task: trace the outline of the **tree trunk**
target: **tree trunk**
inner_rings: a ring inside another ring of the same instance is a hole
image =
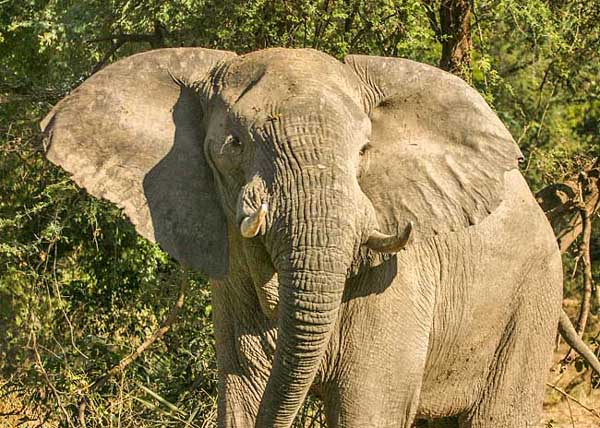
[[[442,0],[440,6],[440,27],[442,39],[442,56],[440,62],[440,67],[462,78],[469,83],[471,82],[471,52],[472,48],[471,31],[471,19],[472,13],[470,0]]]
[[[430,25],[442,47],[442,53],[439,67],[460,77],[470,84],[472,79],[471,70],[471,52],[472,48],[471,29],[472,5],[471,1],[467,0],[441,0],[439,4],[439,19],[436,14],[433,0],[422,0]]]

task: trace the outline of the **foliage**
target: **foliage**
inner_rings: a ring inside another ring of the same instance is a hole
[[[477,53],[475,77],[479,88],[492,103],[519,143],[528,160],[526,167],[527,176],[536,189],[550,182],[563,180],[579,169],[576,161],[600,155],[598,106],[600,89],[597,80],[600,71],[599,56],[600,30],[597,25],[600,9],[597,4],[576,1],[560,2],[533,1],[524,3],[504,0],[484,2],[476,9],[475,40]]]
[[[273,46],[318,48],[339,58],[351,53],[405,57],[436,65],[441,49],[420,0],[228,0],[119,0],[0,0],[0,332],[0,379],[4,385],[2,394],[19,398],[36,418],[65,426],[76,421],[78,402],[98,377],[127,354],[160,324],[176,295],[174,281],[180,270],[159,248],[138,237],[131,226],[116,207],[90,197],[73,185],[65,174],[44,160],[38,123],[56,101],[86,78],[97,66],[140,51],[161,46],[202,46],[243,52]],[[599,34],[600,8],[597,3],[580,0],[518,2],[511,0],[476,2],[473,26],[473,82],[514,134],[527,158],[524,170],[534,189],[569,176],[591,157],[600,155]],[[161,342],[143,354],[127,371],[90,396],[88,426],[162,426],[167,425],[214,426],[216,382],[209,291],[203,279],[195,277],[179,320]],[[313,416],[322,417],[310,402],[298,423],[309,427]],[[597,232],[592,243],[597,256],[599,239]],[[134,35],[146,36],[136,43]]]

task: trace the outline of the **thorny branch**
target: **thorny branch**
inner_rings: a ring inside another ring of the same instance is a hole
[[[93,383],[90,388],[90,392],[98,391],[106,382],[116,375],[122,372],[133,362],[148,348],[167,333],[177,318],[178,312],[183,306],[189,278],[187,272],[184,272],[180,281],[178,296],[177,300],[169,312],[167,316],[159,328],[129,355],[123,359],[102,376]],[[80,400],[78,411],[78,417],[81,428],[86,428],[85,415],[88,402],[87,395]]]
[[[36,360],[36,364],[44,379],[47,385],[50,389],[55,398],[57,404],[61,412],[64,416],[67,422],[68,426],[74,426],[71,419],[69,414],[63,404],[58,391],[52,382],[46,370],[45,369],[39,353],[36,334],[33,332],[31,333],[32,347]]]

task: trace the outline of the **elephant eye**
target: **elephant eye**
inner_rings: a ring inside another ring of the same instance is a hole
[[[359,152],[360,156],[363,156],[371,147],[370,143],[366,143],[366,144],[362,146]]]
[[[226,146],[229,145],[236,148],[241,147],[241,141],[236,137],[232,135],[230,135],[226,137],[225,144]]]

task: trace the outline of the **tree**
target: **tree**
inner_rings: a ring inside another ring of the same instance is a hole
[[[448,71],[462,78],[467,82],[471,82],[472,78],[471,73],[471,60],[472,40],[471,33],[472,3],[468,0],[443,0],[439,1],[438,8],[439,12],[436,16],[435,7],[437,2],[433,0],[422,0],[427,13],[431,27],[442,46],[442,51],[439,63],[440,68]]]

